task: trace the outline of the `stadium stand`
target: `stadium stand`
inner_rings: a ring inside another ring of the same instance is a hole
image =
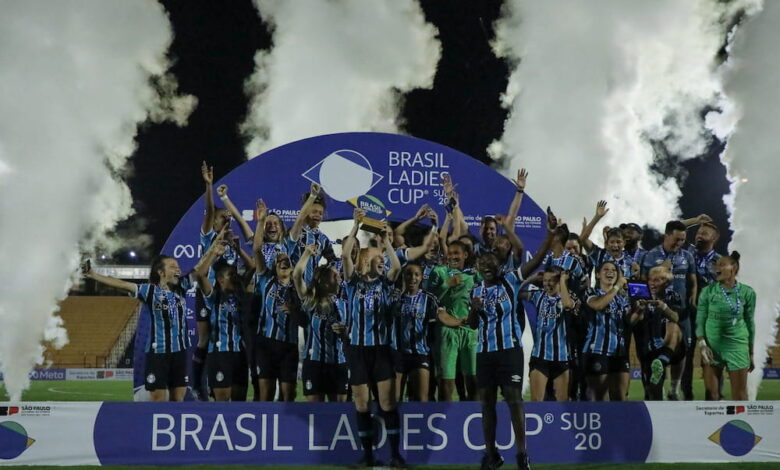
[[[58,368],[77,367],[81,368],[100,367],[113,367],[111,357],[121,358],[128,343],[133,336],[138,308],[138,303],[134,298],[114,296],[110,297],[70,296],[61,303],[59,314],[62,318],[70,341],[62,350],[46,349],[45,358]]]

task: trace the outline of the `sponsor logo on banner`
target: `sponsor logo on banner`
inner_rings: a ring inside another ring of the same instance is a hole
[[[0,416],[10,416],[19,413],[19,407],[17,406],[3,406],[1,407],[0,408]]]
[[[94,424],[95,449],[100,462],[105,465],[139,464],[256,463],[260,457],[264,463],[286,465],[321,464],[343,464],[358,460],[360,453],[360,444],[354,417],[354,407],[348,404],[315,404],[299,403],[294,406],[268,402],[259,408],[254,404],[214,404],[205,408],[200,404],[180,403],[173,405],[140,406],[130,403],[104,403]],[[530,458],[540,463],[617,462],[644,462],[649,453],[653,429],[644,403],[533,403],[526,406],[526,428]],[[479,461],[485,448],[479,403],[423,404],[403,404],[401,444],[409,463],[450,464]],[[500,450],[509,451],[515,447],[515,438],[506,408],[498,407],[497,445]],[[376,448],[380,454],[389,452],[386,432],[379,418]]]
[[[66,369],[34,369],[29,372],[28,376],[30,380],[66,380]],[[4,379],[3,375],[0,371],[0,380]]]
[[[745,421],[741,420],[732,420],[723,425],[710,435],[708,439],[721,447],[727,453],[733,456],[740,457],[749,453],[763,438],[756,435],[751,425]]]
[[[35,439],[29,437],[26,429],[21,425],[13,421],[0,422],[0,460],[9,460],[14,459],[21,455],[25,450],[35,443]]]
[[[780,379],[780,368],[764,368],[763,375],[763,379]]]
[[[337,201],[344,202],[365,194],[375,186],[383,177],[374,171],[370,162],[363,154],[354,150],[342,149],[331,153],[301,175],[305,178],[319,184],[329,196]]]
[[[774,416],[774,405],[770,403],[764,404],[757,402],[756,403],[741,405],[719,405],[715,404],[711,405],[696,405],[696,411],[705,415],[706,416],[723,416],[740,414],[744,413],[750,416],[762,415],[769,416]]]

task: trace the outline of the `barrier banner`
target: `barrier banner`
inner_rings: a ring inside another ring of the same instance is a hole
[[[128,381],[133,379],[133,369],[125,368],[127,369],[65,369],[65,380],[117,380]]]
[[[67,380],[66,375],[66,369],[56,368],[52,368],[50,369],[34,369],[29,372],[28,376],[30,380]],[[3,380],[3,375],[0,371],[0,380]]]
[[[294,465],[347,464],[358,460],[360,452],[353,404],[265,403],[46,403],[0,403],[0,465],[97,465],[278,464]],[[528,451],[533,463],[780,461],[779,402],[579,403],[526,403],[526,427]],[[410,465],[478,463],[484,450],[480,406],[474,402],[454,403],[405,403],[401,406],[402,424],[401,449]],[[509,460],[517,452],[506,405],[499,402],[497,439],[500,452]],[[387,460],[390,446],[380,418],[376,418],[377,457]]]

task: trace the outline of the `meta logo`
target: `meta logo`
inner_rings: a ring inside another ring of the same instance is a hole
[[[14,459],[20,455],[36,441],[28,436],[26,429],[18,423],[10,421],[0,423],[0,459],[7,460]],[[16,407],[7,407],[12,409]],[[15,411],[18,412],[18,407]]]
[[[733,420],[728,422],[711,434],[708,439],[721,447],[724,451],[730,455],[739,457],[748,454],[763,438],[756,435],[752,427],[747,422],[740,420]]]

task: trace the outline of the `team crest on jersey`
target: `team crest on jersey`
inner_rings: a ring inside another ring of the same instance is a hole
[[[511,381],[514,382],[521,382],[522,379],[520,375],[512,375],[511,377]]]
[[[224,379],[224,375],[222,371],[218,371],[216,375],[216,379],[218,382],[222,382]]]
[[[152,373],[150,373],[147,377],[146,379],[147,383],[152,384],[156,382],[156,378],[154,374]]]
[[[311,380],[307,380],[305,384],[307,390],[311,390],[313,386]]]

